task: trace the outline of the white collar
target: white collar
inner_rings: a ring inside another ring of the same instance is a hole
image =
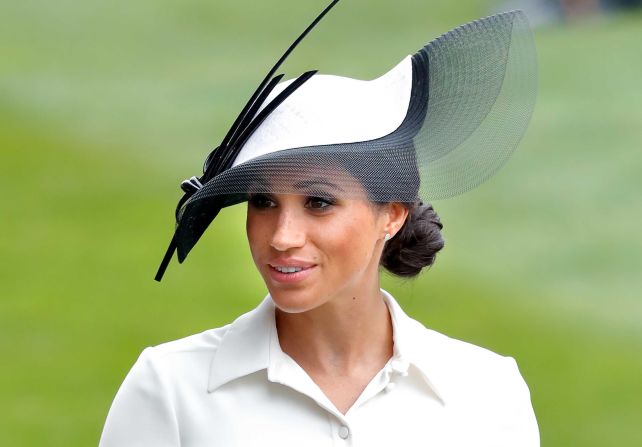
[[[261,370],[266,369],[270,381],[284,383],[288,381],[290,386],[298,381],[299,385],[304,386],[301,380],[311,381],[299,366],[281,350],[276,330],[275,317],[275,306],[269,293],[256,308],[238,317],[230,326],[223,336],[210,364],[208,392],[212,392],[225,383]],[[414,365],[421,373],[430,390],[444,403],[443,388],[438,384],[448,379],[442,361],[444,354],[440,344],[442,335],[427,329],[419,322],[409,317],[401,308],[395,299],[386,291],[381,289],[386,303],[390,311],[393,328],[394,351],[393,360]],[[291,375],[293,368],[299,370],[297,378]]]

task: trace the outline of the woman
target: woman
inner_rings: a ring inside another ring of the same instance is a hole
[[[269,292],[258,307],[225,326],[144,350],[118,391],[102,433],[101,446],[263,446],[398,445],[538,447],[539,433],[527,389],[514,360],[429,330],[405,314],[393,297],[379,286],[379,266],[398,276],[413,277],[432,264],[444,244],[439,216],[420,197],[444,198],[463,192],[493,174],[515,148],[531,115],[534,93],[534,55],[528,27],[521,12],[504,13],[467,24],[441,36],[376,80],[364,81],[309,72],[290,82],[271,77],[281,62],[336,1],[316,19],[265,78],[220,145],[206,160],[203,176],[182,182],[185,193],[178,206],[176,231],[156,278],[160,280],[175,248],[181,263],[222,207],[248,200],[246,229],[253,260]]]

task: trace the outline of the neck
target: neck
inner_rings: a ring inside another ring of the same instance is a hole
[[[332,376],[358,375],[364,367],[370,367],[374,364],[384,364],[393,355],[393,330],[389,312],[379,287],[378,281],[373,281],[371,287],[360,287],[340,294],[318,307],[302,313],[288,313],[276,308],[275,313],[276,324],[281,348],[305,369]]]

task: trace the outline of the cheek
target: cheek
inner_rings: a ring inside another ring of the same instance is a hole
[[[342,274],[349,274],[353,271],[362,269],[370,260],[375,242],[374,230],[370,219],[357,219],[353,218],[343,218],[316,230],[315,244],[327,256],[332,269],[336,269]]]

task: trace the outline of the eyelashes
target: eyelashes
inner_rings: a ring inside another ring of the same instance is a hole
[[[323,209],[327,208],[336,204],[336,200],[329,197],[324,197],[312,196],[308,197],[307,204],[309,204],[309,207],[315,209]],[[320,205],[322,206],[312,206],[312,204]]]
[[[269,208],[273,206],[273,203],[266,194],[249,194],[248,202],[252,207],[260,209]]]
[[[305,197],[305,207],[317,211],[323,211],[331,207],[336,204],[336,199],[329,195],[322,196],[320,195],[309,195]],[[250,194],[248,198],[248,203],[253,207],[259,209],[266,209],[276,207],[277,203],[267,194],[256,193],[258,194]]]

